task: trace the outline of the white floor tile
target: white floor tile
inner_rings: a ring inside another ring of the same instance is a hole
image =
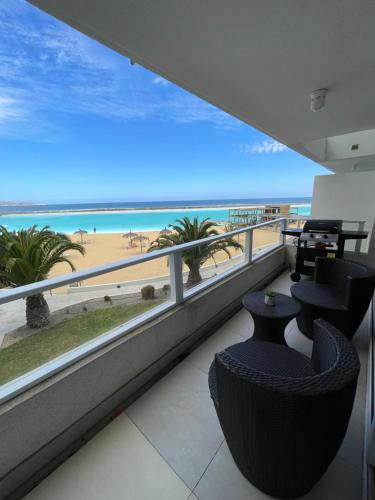
[[[297,328],[297,326],[296,319],[292,319],[288,324],[285,329],[285,338],[287,338],[291,331],[292,331]]]
[[[209,368],[214,359],[215,354],[234,344],[241,342],[244,342],[244,338],[236,333],[234,328],[231,327],[231,319],[227,324],[208,339],[184,360],[187,362],[198,368],[208,374]]]
[[[296,324],[293,329],[291,329],[287,336],[286,340],[288,345],[294,349],[309,357],[311,357],[313,342],[306,337],[301,333]]]
[[[226,328],[230,328],[235,333],[240,336],[245,340],[249,339],[253,335],[254,327],[254,322],[252,317],[250,313],[246,309],[242,308],[238,313],[228,320],[228,322],[223,326]]]
[[[187,500],[191,492],[187,487],[162,458],[126,415],[121,415],[62,465],[27,496],[27,500],[106,500],[110,499],[129,500]]]
[[[289,276],[290,272],[285,272],[282,274],[273,281],[267,288],[271,289],[278,292],[286,295],[290,295],[290,288],[293,283],[290,279]]]
[[[131,406],[127,411],[128,415],[182,479],[193,489],[223,440],[223,436],[218,421],[209,393],[207,375],[187,362],[182,362],[172,371]]]
[[[234,462],[226,443],[223,444],[198,484],[194,491],[199,500],[262,500],[266,498],[271,498],[263,494],[244,478]]]

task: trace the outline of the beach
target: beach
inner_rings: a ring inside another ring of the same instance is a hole
[[[185,203],[180,202],[164,206],[160,203],[154,203],[142,208],[132,206],[120,207],[113,204],[91,205],[46,205],[43,211],[40,207],[18,207],[22,213],[11,213],[12,207],[0,215],[0,223],[9,231],[15,231],[35,225],[37,228],[48,227],[54,231],[66,234],[75,242],[81,242],[80,230],[84,241],[85,256],[73,251],[66,255],[71,261],[77,271],[130,258],[147,252],[151,242],[159,236],[159,231],[169,226],[184,217],[201,220],[208,219],[219,222],[218,230],[223,233],[228,220],[238,222],[235,218],[231,220],[231,209],[250,209],[256,214],[261,214],[266,205],[250,205],[246,206],[241,204],[222,206],[211,203],[197,207],[181,208]],[[107,288],[115,289],[126,284],[126,289],[138,290],[149,281],[159,287],[168,282],[169,270],[167,257],[160,257],[141,264],[86,280],[70,286],[54,290],[54,293],[72,291],[74,286],[89,287],[96,285],[112,285]],[[204,279],[222,273],[231,267],[241,263],[242,251],[231,248],[232,260],[223,251],[214,255],[215,259],[210,259],[202,265]],[[280,241],[280,228],[270,227],[255,229],[253,233],[253,254]],[[311,207],[309,204],[297,204],[291,200],[290,207],[297,216],[309,216]],[[50,273],[50,277],[60,276],[69,273],[70,267],[66,263],[56,265]],[[129,232],[136,233],[146,238],[141,248],[139,240],[130,246],[130,239],[122,237]],[[243,244],[245,238],[243,234],[235,237]]]
[[[141,248],[138,241],[134,247],[130,247],[130,240],[117,233],[98,234],[90,233],[83,236],[85,255],[81,255],[77,252],[71,252],[67,255],[77,270],[84,270],[101,264],[105,264],[129,258],[141,254]],[[81,283],[82,286],[124,282],[169,275],[169,270],[166,257],[162,257],[141,264],[86,280]],[[255,229],[254,234],[253,248],[262,247],[279,242],[279,232],[271,229]],[[57,264],[51,272],[50,277],[63,275],[69,273],[69,266],[65,264]],[[158,231],[136,232],[148,238],[151,243],[160,235]],[[229,259],[223,251],[214,256],[217,264]],[[80,235],[70,235],[72,241],[80,243]],[[232,257],[240,256],[242,252],[231,249]],[[143,254],[147,251],[149,244],[147,240],[143,248]],[[210,266],[215,264],[211,258],[205,265]],[[244,235],[240,234],[239,241],[244,244]]]

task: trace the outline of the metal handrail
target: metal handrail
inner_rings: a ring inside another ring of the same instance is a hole
[[[108,264],[100,265],[86,270],[76,271],[62,276],[51,278],[38,282],[11,289],[0,291],[0,305],[6,303],[67,285],[119,270],[166,256],[173,256],[173,261],[181,260],[181,256],[184,251],[214,242],[225,238],[234,236],[244,233],[252,234],[254,230],[280,222],[285,225],[287,219],[285,217],[251,226],[238,229],[207,238],[186,243],[121,260]],[[245,260],[251,263],[252,255],[252,238],[246,238],[245,243]],[[181,274],[183,265],[175,262],[171,264],[171,279],[175,275],[175,282],[178,279],[176,275],[181,267]],[[178,282],[183,283],[181,278]]]

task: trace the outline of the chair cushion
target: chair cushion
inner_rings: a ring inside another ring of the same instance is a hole
[[[295,378],[304,377],[315,375],[315,371],[308,357],[287,346],[265,341],[257,341],[251,340],[232,345],[225,350],[228,353],[239,362],[250,367],[254,370],[272,375]]]
[[[282,377],[297,378],[302,378],[316,375],[313,365],[308,357],[289,347],[275,343],[263,341],[256,341],[250,340],[233,345],[225,349],[228,354],[238,362],[256,371]],[[213,362],[210,369],[209,376],[209,384],[211,395],[217,404],[217,394],[215,362]]]
[[[306,281],[294,284],[291,288],[291,293],[294,298],[304,303],[323,308],[346,311],[344,294],[338,289],[330,285],[320,284],[313,282]]]

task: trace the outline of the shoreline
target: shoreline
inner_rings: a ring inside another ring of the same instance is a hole
[[[0,212],[0,216],[21,216],[56,215],[77,215],[90,213],[91,214],[122,213],[146,213],[169,212],[182,212],[187,210],[210,211],[228,209],[245,209],[264,208],[267,204],[253,204],[249,205],[227,205],[193,206],[163,207],[129,208],[81,209],[72,209],[56,210],[52,211],[48,210],[17,212]],[[301,204],[289,204],[291,208],[311,207],[311,203],[303,203]],[[282,205],[288,205],[288,203],[283,203]],[[277,205],[275,203],[270,205]],[[152,232],[155,229],[151,229]]]

